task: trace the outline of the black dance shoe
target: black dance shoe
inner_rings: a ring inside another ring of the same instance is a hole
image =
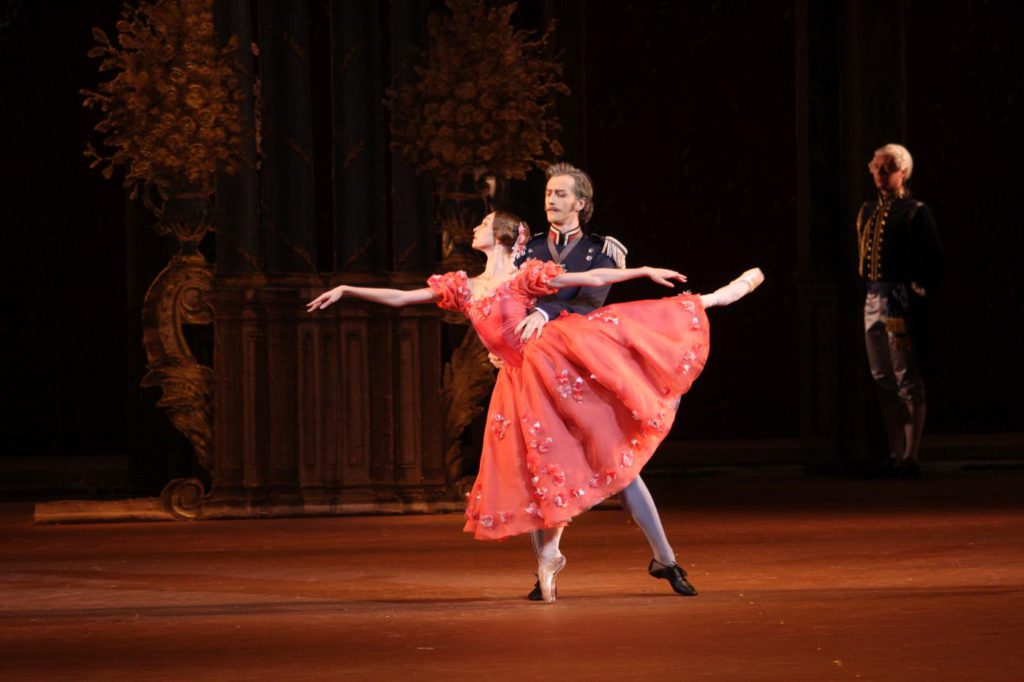
[[[538,579],[530,592],[527,596],[527,599],[531,601],[543,601],[543,596],[540,585],[539,579]]]
[[[915,480],[921,478],[921,471],[918,462],[912,458],[907,458],[898,470],[900,479],[907,480]]]
[[[686,579],[686,572],[677,564],[673,564],[669,566],[662,564],[653,558],[647,570],[652,577],[668,580],[673,590],[678,594],[684,596],[697,596],[698,592]]]
[[[900,472],[900,468],[896,461],[893,457],[884,457],[886,458],[875,463],[869,467],[867,475],[868,479],[884,480],[895,479],[899,477]]]

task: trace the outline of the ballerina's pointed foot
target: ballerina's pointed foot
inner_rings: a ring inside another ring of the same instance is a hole
[[[705,308],[716,306],[726,306],[736,302],[750,293],[764,282],[764,273],[758,268],[753,268],[746,271],[727,285],[710,294],[702,294],[701,300]]]
[[[543,601],[547,603],[553,603],[557,597],[557,591],[555,579],[557,575],[565,566],[566,560],[565,556],[560,553],[551,557],[541,557],[538,563],[538,580]]]
[[[748,285],[749,289],[748,293],[753,291],[764,282],[765,276],[760,268],[755,267],[744,272],[737,280],[745,283]]]

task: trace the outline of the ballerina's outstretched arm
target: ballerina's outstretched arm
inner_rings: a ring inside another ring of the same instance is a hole
[[[402,307],[407,305],[431,303],[438,300],[438,296],[431,288],[424,288],[412,290],[403,290],[383,288],[357,287],[345,285],[341,285],[325,292],[307,304],[307,313],[326,308],[346,296],[357,298],[394,307]]]
[[[597,268],[586,272],[564,273],[558,275],[549,281],[549,285],[557,289],[580,286],[585,287],[603,286],[643,277],[647,277],[656,283],[669,287],[673,286],[672,280],[684,283],[688,280],[685,276],[674,270],[644,266],[637,268]]]

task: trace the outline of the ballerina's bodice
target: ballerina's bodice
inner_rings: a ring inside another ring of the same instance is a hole
[[[528,261],[513,278],[501,284],[489,295],[473,297],[466,272],[461,271],[432,276],[428,281],[429,286],[439,295],[438,305],[443,308],[463,313],[473,326],[485,347],[510,367],[520,367],[523,360],[523,343],[515,332],[515,327],[534,306],[538,297],[552,294],[555,290],[548,285],[548,281],[564,271],[559,265],[550,262]]]

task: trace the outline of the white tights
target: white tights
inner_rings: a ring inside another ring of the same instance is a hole
[[[642,479],[638,476],[632,483],[619,493],[624,507],[631,515],[646,537],[656,560],[663,565],[672,565],[676,563],[674,553],[667,539],[654,501]],[[537,560],[550,559],[560,553],[559,546],[563,528],[537,530],[530,533]]]
[[[549,560],[560,554],[559,544],[564,528],[564,527],[550,528],[532,531],[530,535],[538,561],[547,559]]]
[[[663,528],[658,511],[648,489],[642,479],[638,476],[631,484],[621,491],[620,496],[623,505],[630,514],[647,539],[656,560],[663,565],[669,566],[676,563],[675,555],[668,541]]]

